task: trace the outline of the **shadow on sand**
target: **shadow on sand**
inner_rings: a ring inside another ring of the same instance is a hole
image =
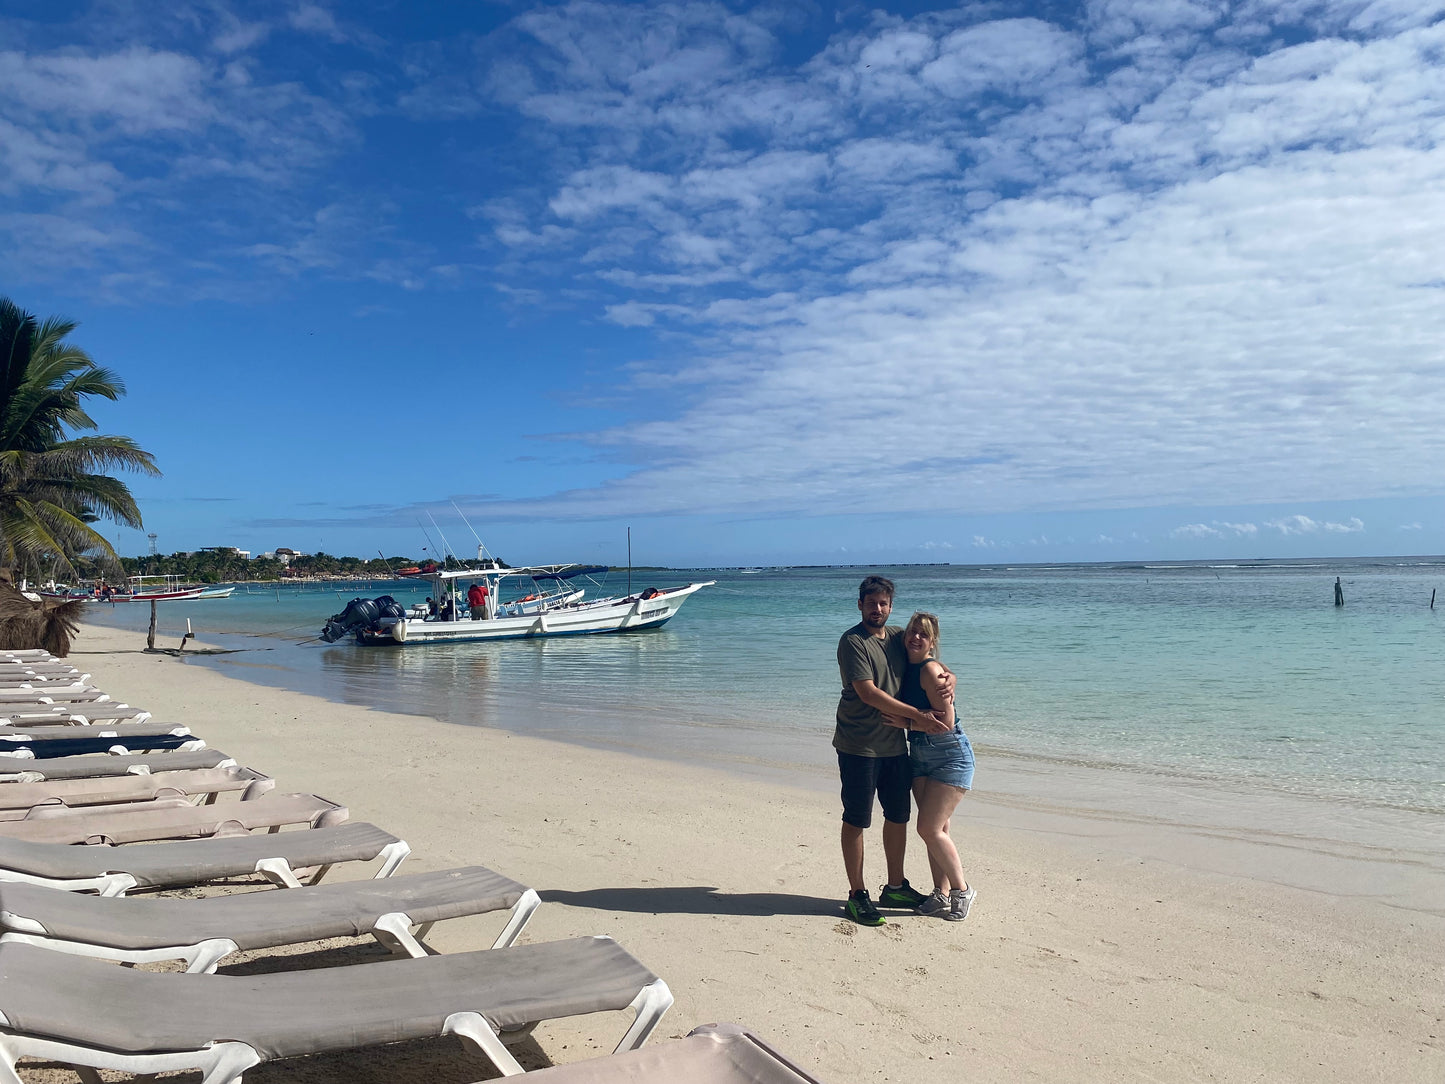
[[[549,890],[538,893],[542,900],[591,909],[658,914],[720,914],[746,916],[799,915],[838,916],[842,909],[841,900],[786,893],[724,893],[708,886],[655,887],[604,888],[582,891]]]

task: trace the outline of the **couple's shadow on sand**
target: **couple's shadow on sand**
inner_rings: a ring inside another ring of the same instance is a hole
[[[582,891],[548,890],[538,893],[543,901],[599,910],[662,914],[717,914],[759,917],[781,915],[836,916],[842,912],[839,900],[779,892],[744,893],[725,893],[708,886],[677,886],[673,887],[646,887],[602,888]]]

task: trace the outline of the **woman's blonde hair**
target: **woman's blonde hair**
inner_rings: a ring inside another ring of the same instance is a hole
[[[934,614],[918,611],[911,616],[905,630],[905,634],[912,631],[916,625],[931,639],[935,654],[939,650],[940,640],[940,632],[938,618]]]

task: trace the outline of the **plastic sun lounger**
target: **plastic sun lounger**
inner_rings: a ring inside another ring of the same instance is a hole
[[[198,899],[141,898],[104,898],[26,884],[0,884],[0,943],[23,942],[80,955],[133,963],[183,959],[189,971],[211,973],[230,953],[298,944],[330,938],[370,934],[392,951],[419,958],[430,954],[423,940],[435,921],[510,910],[508,922],[492,948],[511,946],[540,903],[536,892],[484,867],[471,867],[373,880],[306,887],[284,892],[252,892]]]
[[[19,1057],[35,1057],[71,1065],[141,1074],[200,1068],[205,1084],[230,1084],[255,1065],[275,1059],[455,1034],[484,1054],[507,1076],[522,1073],[498,1032],[523,1029],[543,1020],[632,1007],[637,1014],[616,1048],[620,1051],[641,1046],[673,1001],[668,986],[608,937],[586,937],[497,949],[274,974],[238,976],[146,972],[21,944],[0,944],[0,1063],[12,1073]]]
[[[129,737],[144,737],[170,735],[190,736],[189,728],[181,724],[147,721],[135,723],[117,723],[104,726],[89,726],[83,729],[77,728],[80,734],[91,733],[98,736]],[[0,724],[0,740],[40,742],[55,739],[64,739],[76,736],[74,731],[67,733],[64,729],[46,725]]]
[[[216,768],[238,767],[237,762],[222,751],[208,748],[189,752],[168,750],[145,754],[68,756],[22,762],[17,758],[0,758],[0,784],[8,782],[38,782],[63,779],[91,779]]]
[[[243,802],[231,802],[205,806],[146,803],[103,807],[97,811],[60,809],[23,820],[0,821],[0,836],[35,842],[70,844],[118,844],[237,835],[260,829],[275,831],[286,825],[304,825],[309,828],[334,825],[347,820],[347,808],[314,795],[297,793],[281,795],[267,795]]]
[[[34,664],[0,664],[0,675],[15,677],[20,676],[50,680],[60,680],[84,683],[89,681],[91,675],[65,664],[53,664],[38,663]]]
[[[534,1070],[526,1075],[540,1084],[696,1084],[822,1084],[817,1078],[793,1063],[747,1029],[731,1024],[708,1024],[694,1029],[682,1040],[557,1067]]]
[[[213,804],[220,793],[240,792],[242,801],[252,800],[275,788],[275,780],[249,769],[234,766],[226,768],[207,768],[151,774],[128,774],[123,776],[0,783],[0,821],[17,820],[61,810],[87,807],[168,802],[172,804]]]
[[[0,701],[23,700],[27,697],[54,697],[62,695],[80,700],[110,700],[109,696],[92,685],[86,685],[76,681],[48,681],[42,678],[9,678],[0,674]]]
[[[101,844],[84,847],[27,841],[0,836],[0,881],[33,884],[74,892],[96,892],[102,896],[120,896],[133,889],[153,889],[192,886],[224,879],[260,875],[278,886],[293,889],[319,882],[334,864],[382,860],[375,879],[390,877],[410,853],[408,843],[370,824],[358,822],[303,831],[210,838],[122,847]]]
[[[187,727],[148,722],[136,724],[118,724],[109,726],[71,727],[42,726],[30,727],[0,725],[0,757],[40,758],[61,757],[94,753],[112,753],[121,754],[162,749],[196,750],[205,748],[205,743],[191,735]]]
[[[0,686],[0,704],[37,702],[50,703],[61,701],[107,702],[112,698],[96,687],[82,684],[65,684],[37,682],[20,686],[6,685]]]
[[[150,711],[132,708],[126,704],[107,701],[94,703],[63,703],[24,705],[0,704],[0,721],[22,726],[41,725],[95,725],[124,722],[139,723],[148,721],[151,717]]]

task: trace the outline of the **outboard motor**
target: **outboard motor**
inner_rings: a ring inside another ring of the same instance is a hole
[[[378,618],[396,618],[400,619],[405,617],[405,607],[390,595],[384,595],[373,600],[378,609]]]
[[[374,623],[380,615],[379,600],[360,598],[354,598],[341,613],[332,615],[321,632],[320,638],[327,643],[334,643],[349,634]],[[383,597],[395,607],[395,601],[389,596]]]

